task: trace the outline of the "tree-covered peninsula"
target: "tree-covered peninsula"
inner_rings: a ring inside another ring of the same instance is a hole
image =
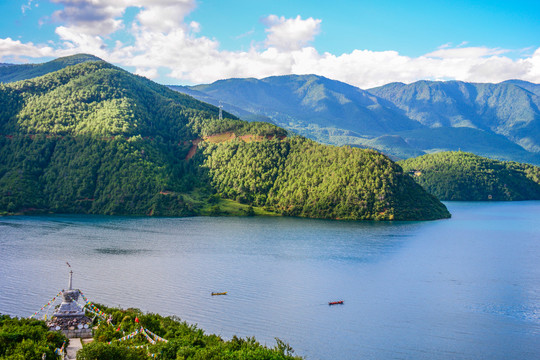
[[[494,160],[464,152],[440,152],[398,162],[403,167],[404,171],[410,173],[416,181],[432,194],[441,200],[477,201],[484,200],[506,201],[517,200],[540,200],[540,167],[527,164]]]
[[[288,137],[285,130],[268,123],[244,122],[225,112],[220,120],[219,109],[101,61],[86,61],[34,78],[0,85],[0,212],[5,214],[34,212],[171,216],[204,215],[276,214],[335,219],[423,220],[449,217],[448,211],[436,198],[428,194],[394,163],[377,152],[347,147],[324,146],[300,137]]]

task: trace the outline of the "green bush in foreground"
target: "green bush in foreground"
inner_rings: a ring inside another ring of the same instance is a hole
[[[54,350],[61,347],[66,338],[61,333],[49,331],[45,322],[33,319],[24,319],[12,318],[6,315],[0,315],[0,359],[13,360],[41,360],[44,353],[47,359],[58,359],[59,357],[55,355]]]
[[[94,332],[94,342],[86,345],[77,353],[77,360],[123,360],[158,359],[168,360],[185,359],[200,360],[204,359],[273,360],[301,359],[294,356],[292,347],[277,338],[277,345],[272,349],[258,343],[254,338],[239,338],[234,336],[231,340],[227,341],[216,335],[208,335],[202,330],[175,317],[164,317],[157,314],[144,314],[135,308],[126,310],[100,307],[107,313],[112,315],[113,326],[102,321]],[[133,332],[142,327],[169,341],[167,342],[158,342],[154,345],[150,344],[143,335],[139,334],[128,340],[118,341],[122,337]]]

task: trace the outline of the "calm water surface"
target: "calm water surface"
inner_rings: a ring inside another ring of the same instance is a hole
[[[540,359],[540,202],[515,202],[511,203],[446,203],[454,217],[449,220],[404,223],[342,222],[284,218],[137,218],[74,216],[10,217],[0,218],[0,313],[29,317],[67,284],[67,260],[74,267],[74,287],[82,289],[91,301],[124,307],[137,307],[145,311],[177,316],[204,329],[230,339],[231,335],[254,336],[261,342],[273,346],[277,337],[291,344],[299,356],[315,359]],[[328,307],[327,301],[344,300],[345,305]],[[211,291],[229,291],[227,296],[211,297]]]

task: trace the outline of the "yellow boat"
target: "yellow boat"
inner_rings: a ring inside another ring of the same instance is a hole
[[[212,292],[211,294],[212,296],[221,295],[227,295],[227,292]]]

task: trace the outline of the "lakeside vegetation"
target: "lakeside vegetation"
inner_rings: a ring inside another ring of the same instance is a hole
[[[289,345],[277,338],[275,347],[270,347],[260,344],[254,337],[240,338],[236,336],[229,340],[225,340],[219,336],[206,333],[202,330],[181,320],[177,317],[164,317],[158,314],[145,314],[137,309],[127,309],[109,308],[100,305],[101,309],[112,316],[111,324],[98,318],[94,319],[93,341],[84,345],[77,355],[77,360],[145,360],[149,359],[166,360],[203,360],[221,359],[234,360],[297,360],[301,358],[294,355],[294,351]],[[67,339],[60,332],[50,331],[44,321],[33,319],[20,319],[0,314],[0,359],[11,360],[41,360],[44,353],[47,359],[60,359],[54,349],[61,348]],[[156,341],[153,345],[141,332],[128,339],[118,340],[142,328],[168,341]]]
[[[0,213],[74,213],[120,215],[179,216],[204,215],[256,215],[271,214],[336,219],[415,220],[444,218],[450,216],[444,205],[421,189],[389,159],[374,151],[321,145],[301,137],[288,137],[285,130],[269,123],[241,121],[224,111],[222,120],[218,117],[219,109],[122,70],[102,61],[89,61],[64,68],[37,78],[0,85],[0,199]]]
[[[44,353],[47,359],[58,359],[54,352],[56,348],[61,348],[66,339],[65,336],[58,332],[50,332],[44,321],[33,319],[25,319],[13,318],[7,315],[0,314],[0,359],[11,360],[41,360]]]
[[[443,152],[421,156],[417,158],[399,161],[405,172],[409,172],[421,186],[441,200],[477,201],[484,200],[506,201],[519,200],[540,200],[540,167],[527,164],[494,160],[468,153],[459,152]]]
[[[223,359],[238,360],[256,359],[261,360],[291,360],[300,358],[293,355],[294,351],[289,345],[278,339],[275,347],[269,347],[262,345],[252,337],[244,338],[234,337],[227,341],[216,335],[208,334],[195,326],[182,321],[176,317],[164,317],[158,314],[143,314],[139,309],[126,309],[99,307],[104,311],[112,316],[112,322],[115,326],[110,325],[103,320],[94,331],[94,341],[84,346],[77,355],[77,360],[141,360],[145,359],[172,360],[180,359],[201,360]],[[143,334],[139,334],[130,339],[119,341],[117,340],[133,332],[141,327],[167,340],[167,342],[157,341],[155,345],[150,344]]]

